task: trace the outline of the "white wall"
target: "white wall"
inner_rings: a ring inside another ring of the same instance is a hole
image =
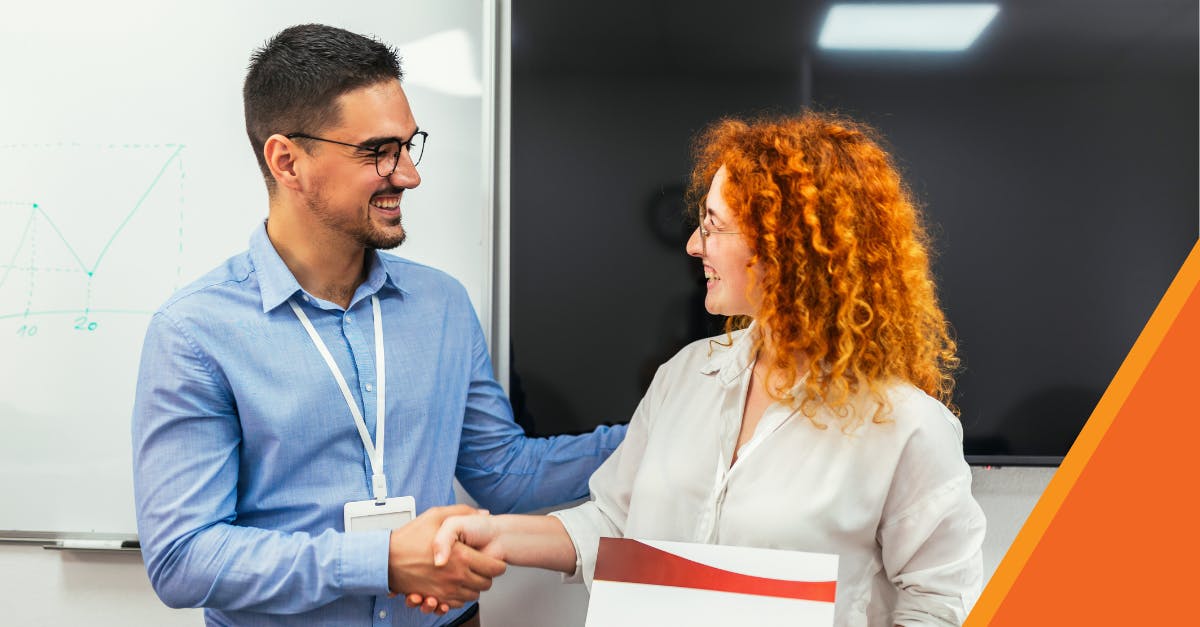
[[[984,572],[989,579],[1004,556],[1018,532],[1054,474],[1054,468],[974,468],[973,493],[986,514],[988,527],[983,550]]]
[[[200,610],[171,610],[160,603],[151,589],[138,554],[47,551],[37,547],[0,544],[0,623],[31,627],[85,624],[97,627],[166,627],[203,624]],[[562,585],[556,573],[513,567],[482,599],[483,624],[489,627],[566,627],[583,625],[588,597],[582,585]],[[984,568],[989,577],[1052,476],[1054,469],[1034,468],[975,469],[975,495],[988,516],[988,534],[984,549]]]

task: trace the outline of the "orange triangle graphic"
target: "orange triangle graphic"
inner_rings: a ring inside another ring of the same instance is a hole
[[[1193,462],[1200,459],[1200,290],[1195,289],[1200,278],[1200,246],[1197,242],[994,575],[965,624],[969,626],[1108,625],[1164,625],[1188,622],[1196,564],[1200,559],[1200,539],[1192,514],[1192,503],[1200,489],[1194,483]]]

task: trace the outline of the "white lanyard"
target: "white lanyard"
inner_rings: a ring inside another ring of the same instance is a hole
[[[373,494],[376,502],[381,503],[387,499],[387,490],[386,479],[383,473],[385,421],[385,371],[382,321],[379,301],[376,295],[371,296],[374,321],[377,405],[376,440],[373,446],[362,414],[341,372],[323,341],[300,306],[290,299],[288,303],[310,336],[337,382],[356,424],[357,429],[367,453],[372,469],[372,482]]]

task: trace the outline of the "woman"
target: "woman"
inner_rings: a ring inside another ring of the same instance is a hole
[[[694,342],[661,367],[632,419],[625,441],[592,477],[590,502],[549,516],[452,517],[440,530],[434,560],[440,562],[457,539],[511,563],[555,569],[590,582],[600,536],[686,541],[835,553],[840,556],[835,616],[837,625],[961,624],[980,590],[984,516],[971,494],[971,475],[961,453],[962,427],[948,409],[957,359],[930,273],[925,230],[891,160],[862,126],[835,116],[807,113],[795,118],[718,122],[700,136],[690,192],[699,199],[699,225],[686,250],[702,264],[707,281],[706,309],[731,317],[726,336]]]

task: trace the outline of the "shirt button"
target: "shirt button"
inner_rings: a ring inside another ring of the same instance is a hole
[[[353,322],[353,316],[349,314],[348,313],[345,317],[345,320],[348,322]]]
[[[379,611],[378,615],[380,619],[386,619],[387,615],[387,614],[386,610],[383,610]]]
[[[303,295],[303,299],[305,302],[309,302],[310,300],[309,296],[307,295]]]
[[[365,389],[367,392],[371,392],[373,390],[373,386],[372,385],[368,383],[369,384],[365,384]]]

